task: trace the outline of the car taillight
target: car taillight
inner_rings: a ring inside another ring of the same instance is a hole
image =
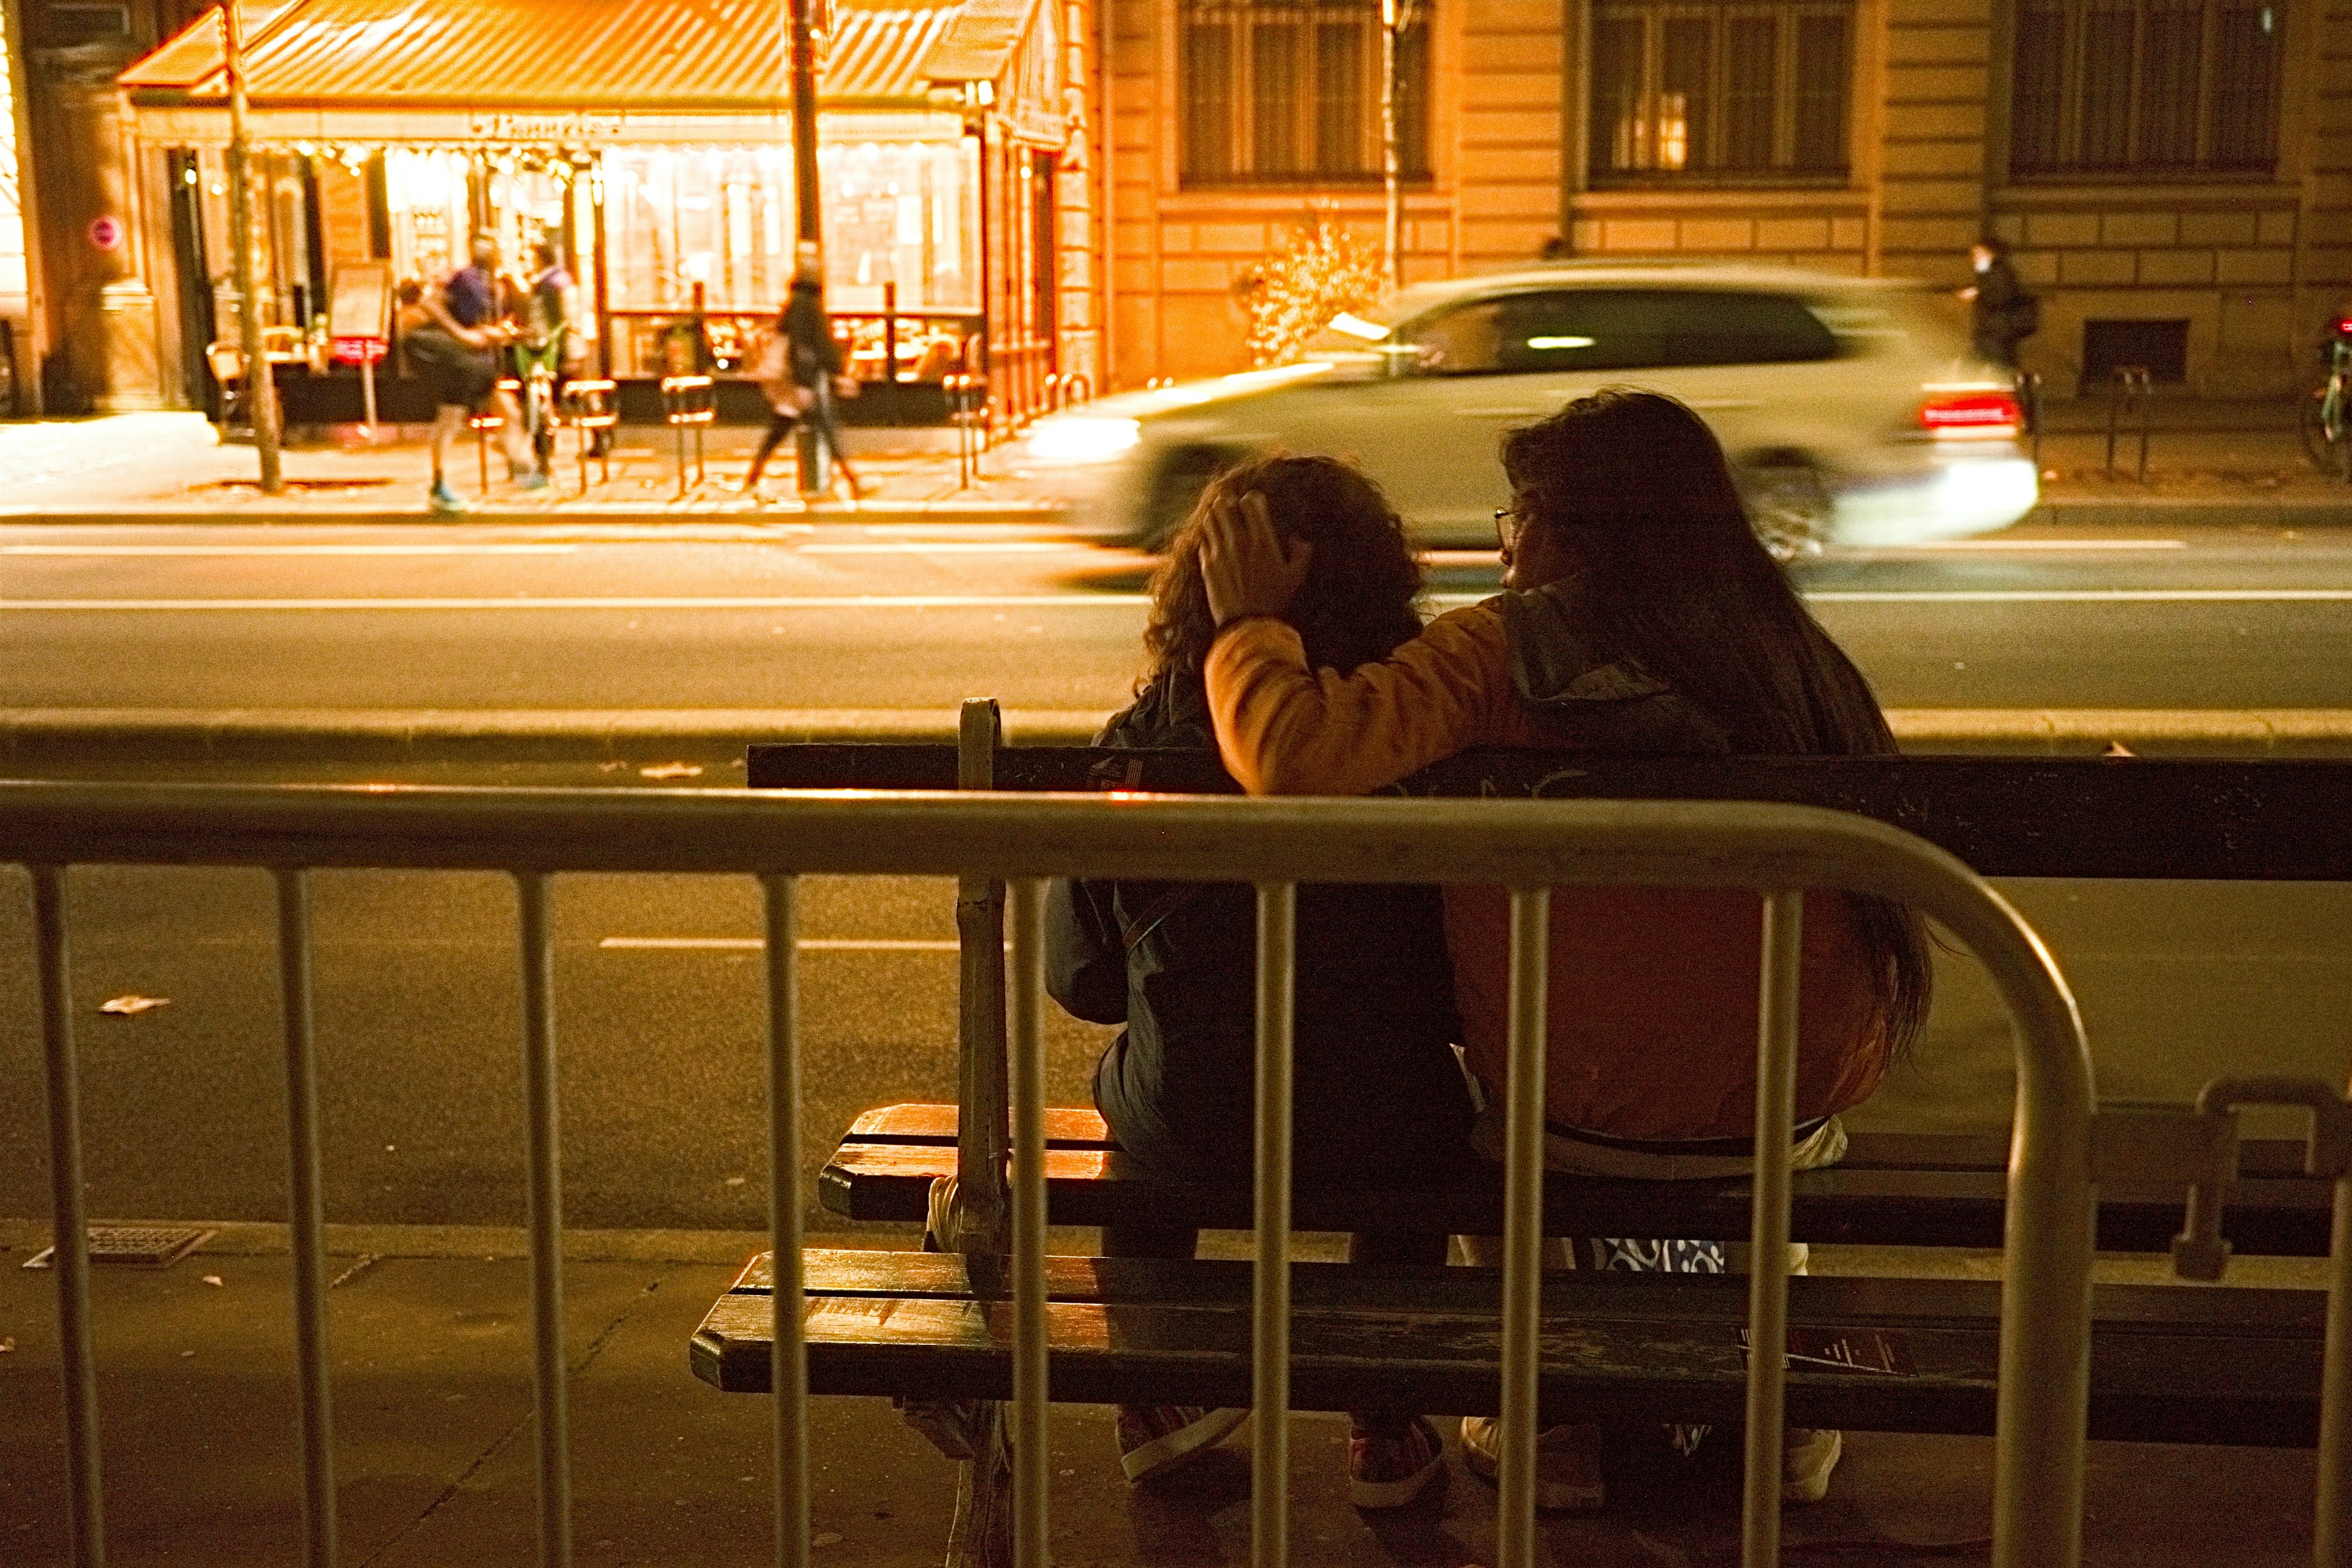
[[[2352,319],[2339,319],[2334,322],[2334,330],[2336,334],[2344,336],[2352,336]]]
[[[2016,436],[2022,418],[2018,400],[2006,391],[1972,389],[1964,391],[1927,392],[1919,412],[1921,426],[1939,437],[2007,437]]]

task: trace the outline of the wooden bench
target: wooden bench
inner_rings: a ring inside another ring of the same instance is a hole
[[[1938,844],[1986,876],[2295,881],[2352,879],[2352,763],[2294,760],[2186,761],[1969,757],[1835,759],[1636,758],[1491,753],[1453,759],[1397,787],[1404,795],[1750,800],[1809,804],[1877,817]],[[2316,1440],[2325,1291],[2106,1287],[2096,1293],[2090,1432],[2097,1437],[2294,1446]],[[1790,1419],[1851,1429],[1990,1431],[1998,1290],[1987,1282],[1910,1279],[1793,1279]],[[1002,1399],[1009,1389],[1012,1305],[1002,1263],[983,1243],[967,1255],[808,1251],[808,1375],[815,1393]],[[1373,1391],[1434,1413],[1495,1410],[1499,1284],[1493,1271],[1295,1265],[1292,1405],[1346,1410]],[[1049,1271],[1052,1398],[1248,1404],[1247,1264],[1056,1258]],[[1736,1422],[1741,1410],[1745,1280],[1578,1274],[1546,1279],[1542,1397],[1604,1416]],[[1795,1177],[1791,1232],[1798,1240],[1998,1247],[2003,1229],[2005,1139],[1876,1131],[1856,1134],[1846,1163]],[[754,746],[747,768],[755,787],[1231,791],[1212,753],[1021,747],[974,756],[946,746]],[[1058,1225],[1143,1221],[1247,1229],[1248,1193],[1174,1184],[1135,1169],[1089,1109],[1057,1108],[1048,1113],[1048,1216]],[[856,1220],[921,1220],[934,1179],[974,1169],[955,1106],[895,1105],[859,1117],[819,1180],[825,1206]],[[2213,1128],[2187,1115],[2101,1108],[2100,1247],[2161,1252],[2183,1227],[2187,1163],[2149,1150]],[[1752,1217],[1745,1180],[1658,1184],[1550,1177],[1543,1214],[1550,1234],[1745,1238]],[[2238,1142],[2222,1231],[2239,1252],[2325,1256],[2338,1170],[2305,1171],[2303,1142]],[[1475,1170],[1435,1190],[1294,1193],[1295,1228],[1346,1230],[1412,1220],[1458,1233],[1496,1234],[1501,1220],[1498,1177]],[[771,1327],[764,1258],[713,1310],[692,1342],[695,1372],[722,1390],[766,1389]],[[1001,1102],[974,1097],[968,1037],[964,1101],[998,1121]]]

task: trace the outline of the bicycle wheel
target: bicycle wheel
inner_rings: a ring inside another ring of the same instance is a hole
[[[2327,409],[2328,387],[2315,389],[2302,405],[2299,420],[2299,434],[2307,457],[2320,471],[2352,480],[2352,430],[2347,430],[2346,420],[2352,411],[2345,409],[2341,398],[2332,430]]]

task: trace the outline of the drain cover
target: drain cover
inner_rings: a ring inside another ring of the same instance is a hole
[[[214,1235],[215,1231],[193,1227],[92,1226],[88,1232],[89,1259],[94,1264],[153,1268],[169,1268]],[[50,1267],[54,1247],[42,1249],[23,1266],[26,1268],[39,1269]]]

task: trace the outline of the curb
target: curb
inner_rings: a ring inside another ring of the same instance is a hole
[[[602,763],[690,757],[733,763],[752,743],[953,743],[958,718],[952,710],[436,710],[52,709],[0,713],[0,763],[183,763],[362,764],[395,763]],[[2329,755],[2352,752],[2352,709],[2211,710],[2069,709],[1893,709],[1886,715],[1898,742],[1908,752],[2101,752],[2112,745],[2196,753]],[[1013,710],[1004,711],[1006,740],[1015,745],[1086,745],[1109,716],[1104,710]]]
[[[2239,499],[2071,498],[2042,501],[2021,521],[2021,524],[2157,528],[2183,526],[2326,528],[2352,526],[2352,489],[2342,500],[2252,500]]]

